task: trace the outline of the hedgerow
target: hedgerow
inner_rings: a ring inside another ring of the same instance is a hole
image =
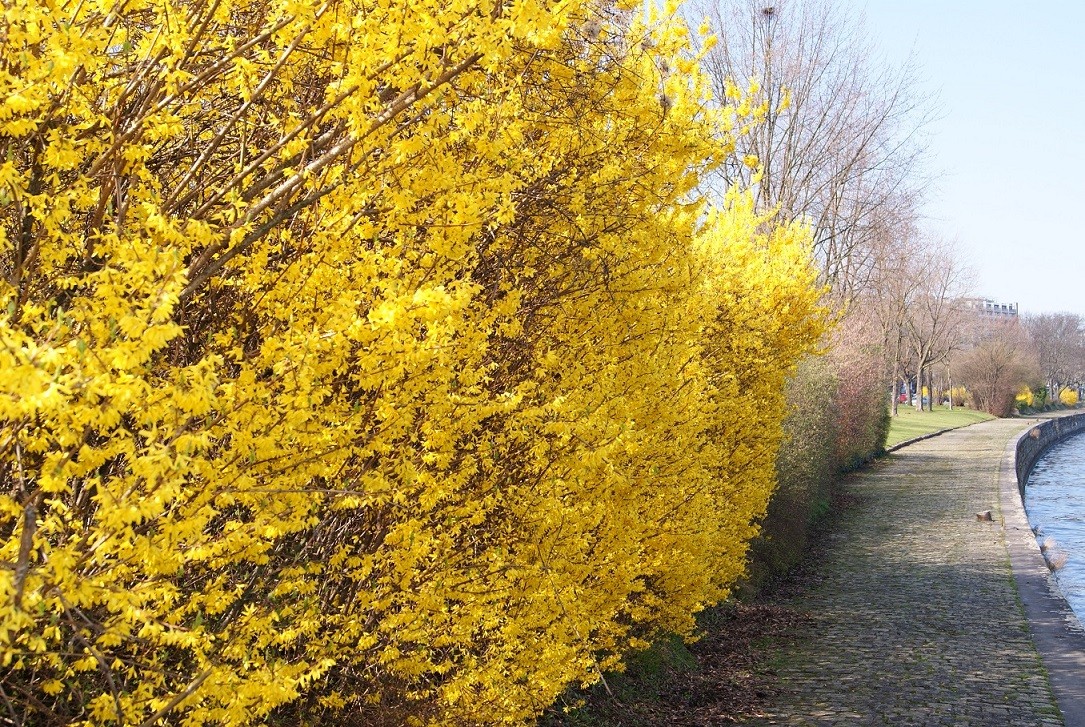
[[[79,3],[15,0],[2,21],[0,160],[0,529],[0,654],[3,710],[38,722],[155,724],[325,723],[337,715],[427,723],[499,723],[528,721],[570,683],[587,682],[664,630],[688,633],[694,613],[729,593],[772,489],[786,376],[824,328],[805,228],[775,226],[740,189],[711,211],[695,197],[701,174],[733,153],[733,136],[758,117],[737,91],[722,113],[709,112],[688,30],[664,13],[573,1],[365,3],[303,0]]]

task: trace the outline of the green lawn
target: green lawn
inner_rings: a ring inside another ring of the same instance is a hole
[[[917,412],[914,407],[900,405],[898,416],[892,419],[887,441],[888,446],[932,432],[992,419],[991,415],[975,410],[956,407],[951,411],[945,406],[935,406],[933,412]]]

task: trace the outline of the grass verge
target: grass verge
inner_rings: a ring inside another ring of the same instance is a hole
[[[918,412],[912,407],[902,406],[898,409],[898,415],[891,420],[886,446],[891,446],[907,440],[944,429],[954,428],[994,418],[987,413],[971,409],[956,407],[951,411],[946,406],[936,405],[933,411]]]

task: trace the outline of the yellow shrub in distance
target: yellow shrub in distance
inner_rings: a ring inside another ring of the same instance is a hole
[[[964,387],[957,387],[953,387],[948,391],[954,406],[971,406],[973,405],[971,393]]]
[[[1015,396],[1015,401],[1018,405],[1022,405],[1030,407],[1033,405],[1035,399],[1032,391],[1030,387],[1026,385],[1023,385]]]

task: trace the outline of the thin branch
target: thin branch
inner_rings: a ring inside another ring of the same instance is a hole
[[[193,694],[212,673],[212,669],[208,668],[194,679],[183,691],[179,693],[153,715],[141,723],[139,727],[151,727],[180,705],[183,701]]]

